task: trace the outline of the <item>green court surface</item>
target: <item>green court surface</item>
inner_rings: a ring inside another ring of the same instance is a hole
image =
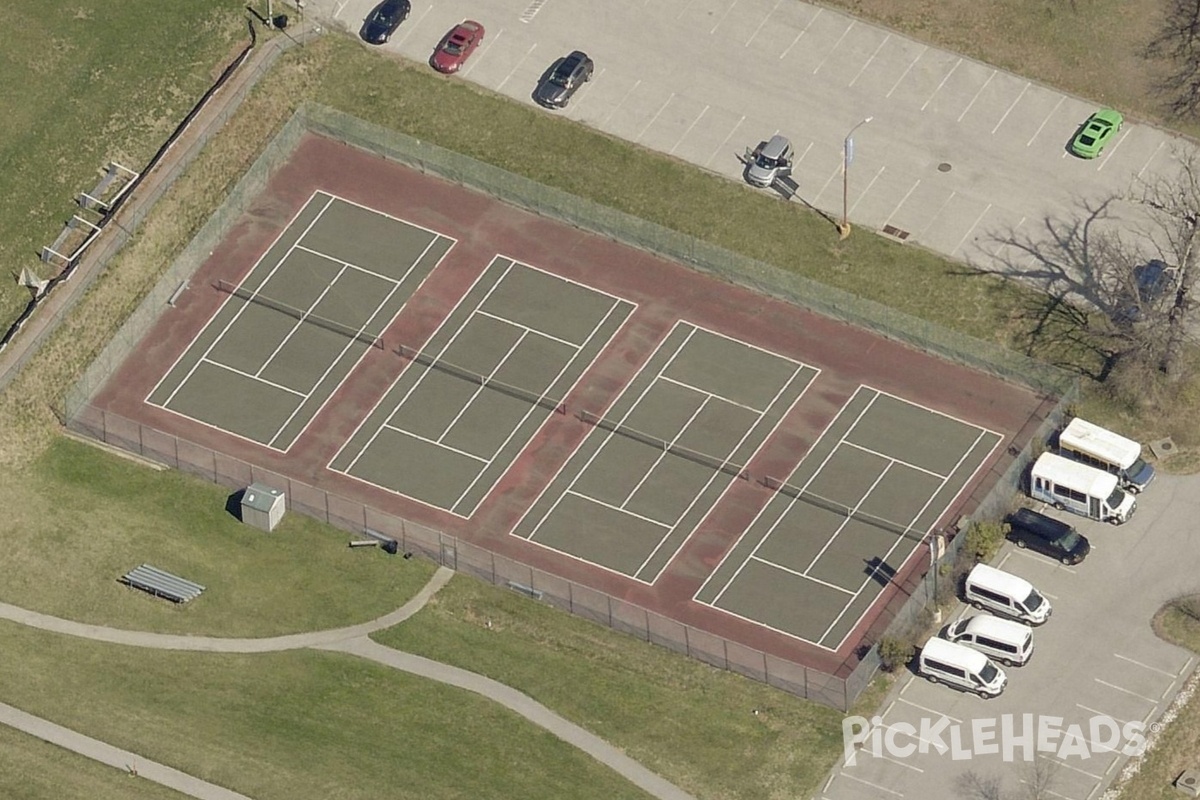
[[[601,420],[592,420],[595,428],[518,525],[514,535],[646,583],[652,584],[734,480],[750,478],[743,468],[818,374],[815,369],[733,339],[680,322]]]
[[[791,475],[766,480],[777,492],[697,593],[695,600],[831,650],[838,649],[874,601],[1002,440],[998,434],[862,386]]]
[[[550,415],[566,411],[561,402],[635,308],[632,303],[499,256],[493,261],[427,343],[400,348],[411,362],[329,465],[331,469],[464,517],[471,515]]]
[[[226,301],[146,399],[148,403],[281,451],[287,451],[367,351],[387,346],[380,336],[453,244],[452,239],[318,191],[289,224],[240,285],[220,284],[210,288],[221,293]]]

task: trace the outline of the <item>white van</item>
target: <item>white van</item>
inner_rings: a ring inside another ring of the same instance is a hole
[[[1055,454],[1047,452],[1042,454],[1033,465],[1030,478],[1030,495],[1035,499],[1051,504],[1056,508],[1069,511],[1093,519],[1119,524],[1128,521],[1136,509],[1136,501],[1132,495],[1120,490],[1117,476]]]
[[[1020,666],[1027,663],[1033,652],[1032,627],[1023,623],[986,615],[976,615],[951,624],[942,633],[946,640],[971,647],[1007,666]]]
[[[1155,471],[1141,456],[1142,448],[1139,443],[1082,419],[1075,417],[1059,435],[1059,452],[1068,458],[1111,473],[1117,476],[1121,486],[1135,493],[1142,491],[1154,479]]]
[[[984,699],[1001,695],[1007,681],[1006,674],[982,653],[969,647],[933,637],[922,647],[918,661],[918,672],[933,683],[942,683],[976,693]]]
[[[977,564],[966,577],[964,593],[966,601],[981,610],[987,610],[1034,625],[1040,625],[1047,621],[1052,613],[1051,604],[1028,581],[985,564]]]

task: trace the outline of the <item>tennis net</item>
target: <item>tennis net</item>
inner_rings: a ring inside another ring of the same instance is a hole
[[[844,504],[815,493],[804,490],[773,477],[767,476],[762,481],[766,487],[800,501],[845,517],[856,520],[896,535],[920,541],[924,539],[923,534],[918,530],[866,512],[856,510]]]
[[[377,349],[384,349],[383,339],[351,326],[309,312],[249,290],[225,280],[219,280],[213,285],[220,291],[251,303],[263,306],[293,318],[301,322],[306,322],[365,344]]]
[[[737,464],[727,459],[718,458],[674,443],[623,424],[599,416],[586,411],[581,411],[579,416],[582,421],[607,431],[629,438],[670,454],[740,479],[748,480],[750,476],[744,465]]]
[[[428,368],[438,370],[463,380],[560,414],[566,414],[566,404],[561,400],[550,398],[544,393],[539,393],[506,383],[413,348],[402,345],[395,351],[400,356]]]

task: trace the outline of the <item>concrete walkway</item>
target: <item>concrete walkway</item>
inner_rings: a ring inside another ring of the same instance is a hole
[[[0,618],[51,632],[114,644],[164,650],[229,653],[265,653],[307,648],[348,653],[403,671],[475,693],[499,703],[604,764],[659,800],[694,800],[691,795],[642,766],[605,741],[565,719],[523,693],[484,676],[375,643],[368,634],[399,624],[421,609],[453,577],[454,571],[441,566],[428,583],[402,607],[375,620],[343,628],[266,638],[226,638],[164,634],[125,630],[75,622],[0,603]],[[202,800],[245,800],[249,798],[111,746],[0,703],[0,722],[121,770],[136,765],[138,775]]]

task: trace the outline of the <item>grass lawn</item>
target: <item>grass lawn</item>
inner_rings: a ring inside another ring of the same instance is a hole
[[[65,798],[92,798],[96,800],[119,798],[126,800],[184,800],[187,796],[147,780],[135,778],[127,773],[73,753],[37,738],[0,725],[0,764],[0,796],[10,800],[61,800]]]
[[[244,656],[153,651],[89,642],[0,622],[5,657],[0,660],[0,701],[259,800],[458,800],[480,798],[523,800],[647,800],[647,795],[598,762],[490,700],[347,655],[310,651]],[[55,782],[63,798],[74,777],[65,776]],[[118,794],[77,796],[122,797]]]
[[[427,582],[435,567],[429,562],[390,557],[377,549],[349,549],[346,535],[301,514],[289,514],[270,535],[242,524],[226,510],[228,490],[174,471],[157,472],[84,443],[60,437],[26,470],[0,479],[6,512],[0,519],[0,537],[6,554],[0,565],[0,599],[46,613],[92,623],[143,630],[228,636],[264,636],[343,626],[372,619],[399,607]],[[140,563],[148,563],[206,586],[205,594],[189,604],[179,606],[118,584],[117,578]]]
[[[841,750],[840,714],[755,682],[576,618],[564,612],[470,578],[455,577],[421,612],[398,626],[372,636],[380,643],[479,672],[520,690],[609,741],[640,762],[699,797],[744,800],[809,797],[816,790]]]
[[[0,283],[0,330],[6,330],[30,298],[7,274],[28,266],[49,278],[48,268],[37,260],[42,246],[51,244],[76,208],[74,197],[95,185],[98,170],[112,160],[140,170],[233,55],[238,43],[248,41],[247,28],[237,0],[190,0],[180,3],[151,0],[6,0],[0,4],[0,29],[5,31],[0,67],[5,83],[0,99],[0,164],[4,164],[5,190],[0,196],[0,261],[6,264],[5,280]]]

